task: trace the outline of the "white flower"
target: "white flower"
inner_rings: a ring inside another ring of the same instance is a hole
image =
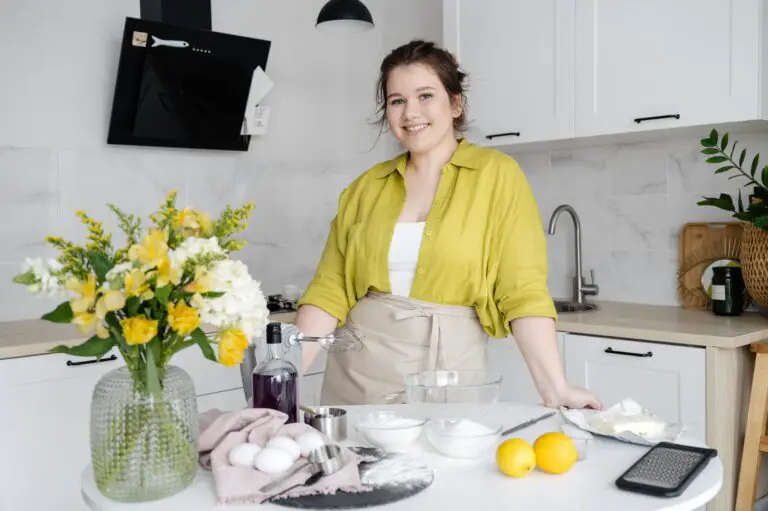
[[[184,265],[189,259],[204,255],[223,255],[224,251],[219,245],[216,237],[204,238],[190,237],[183,241],[179,247],[169,252],[169,256],[174,266],[182,269]]]
[[[269,313],[267,306],[266,299],[261,290],[259,282],[253,279],[249,273],[246,265],[240,261],[228,260],[216,261],[206,275],[209,291],[226,294],[216,298],[205,298],[196,294],[191,303],[197,310],[203,323],[207,323],[221,328],[232,327],[240,328],[249,340],[260,336],[266,325]]]
[[[62,269],[62,265],[54,259],[50,259],[46,262],[39,258],[27,258],[22,265],[22,274],[28,276],[30,281],[27,285],[27,289],[30,293],[43,295],[54,298],[66,297],[67,295],[62,282],[56,274]]]

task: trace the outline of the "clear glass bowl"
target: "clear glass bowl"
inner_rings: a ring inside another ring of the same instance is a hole
[[[486,454],[494,447],[501,436],[502,426],[492,428],[484,427],[480,431],[477,424],[470,426],[460,420],[450,419],[438,419],[429,423],[426,429],[426,435],[431,445],[441,454],[448,457],[464,459],[477,458]]]
[[[407,375],[404,380],[405,403],[423,405],[426,414],[431,418],[470,418],[474,420],[480,420],[489,412],[490,408],[498,402],[503,378],[501,374],[480,370],[430,370]]]
[[[390,411],[378,411],[369,414],[362,418],[355,426],[358,435],[365,441],[373,446],[384,450],[393,451],[405,450],[419,438],[427,421],[419,418],[405,417]]]

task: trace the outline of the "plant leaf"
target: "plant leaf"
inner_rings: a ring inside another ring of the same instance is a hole
[[[136,296],[132,296],[126,300],[126,304],[124,308],[126,315],[130,317],[136,315],[138,311],[140,304],[140,298]]]
[[[208,338],[200,328],[196,328],[191,334],[192,339],[198,344],[205,358],[212,361],[217,362],[216,356]]]
[[[738,193],[738,197],[737,210],[738,212],[742,212],[744,211],[742,195],[741,190],[739,190]]]
[[[705,147],[715,147],[717,142],[716,140],[712,140],[711,138],[705,138],[700,140],[701,145]]]
[[[768,229],[768,215],[765,215],[757,217],[754,220],[754,224],[758,227],[762,229]]]
[[[709,158],[705,161],[708,163],[722,163],[728,161],[728,158],[724,156],[714,156]]]
[[[721,143],[721,147],[722,151],[725,151],[726,147],[727,149],[729,138],[729,134],[727,133],[725,133],[722,138]]]
[[[730,154],[730,158],[733,159],[733,156],[738,143],[739,142],[734,142],[734,144],[732,144]]]
[[[161,390],[157,367],[154,354],[152,349],[146,349],[146,366],[147,390],[152,394],[156,396],[161,396]]]
[[[702,200],[696,203],[699,205],[706,206],[713,206],[727,211],[734,212],[735,208],[732,198],[727,194],[722,193],[719,198],[706,197]]]
[[[169,284],[156,290],[155,295],[159,302],[163,305],[167,305],[169,296],[172,290],[172,286]]]
[[[87,357],[95,357],[99,359],[113,347],[115,342],[112,336],[105,339],[100,338],[94,335],[84,342],[79,345],[70,347],[63,345],[56,346],[48,351],[51,353],[62,353],[74,356]]]
[[[726,172],[736,167],[732,165],[728,165],[728,166],[721,167],[716,170],[715,173],[716,174]]]
[[[71,323],[74,317],[74,315],[69,302],[63,302],[52,311],[43,315],[41,319],[52,322],[57,323]]]
[[[211,298],[209,299],[218,298],[223,296],[226,294],[223,292],[204,292],[206,293],[201,293],[201,296],[205,298]]]
[[[98,252],[88,251],[87,255],[98,281],[103,281],[108,271],[113,267],[113,263],[102,254]]]
[[[12,278],[12,281],[15,283],[25,285],[30,285],[35,283],[36,279],[35,275],[30,271],[17,275]]]
[[[746,148],[744,149],[743,149],[739,159],[739,167],[743,167],[744,162],[746,157],[747,152]]]
[[[763,185],[767,190],[768,188],[768,166],[767,166],[763,168],[762,173],[761,180]]]
[[[751,175],[754,179],[758,166],[759,160],[759,154],[756,154],[752,162],[751,167]]]
[[[701,151],[704,154],[712,155],[715,154],[719,154],[721,151],[719,149],[709,147],[711,148],[706,148]]]

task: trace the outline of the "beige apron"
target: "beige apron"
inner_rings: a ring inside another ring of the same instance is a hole
[[[470,307],[444,306],[383,293],[369,293],[352,308],[345,325],[341,329],[353,329],[363,340],[363,350],[351,350],[339,353],[328,353],[320,401],[325,405],[385,404],[386,396],[403,390],[403,376],[426,369],[485,369],[488,337],[481,325],[474,309]]]

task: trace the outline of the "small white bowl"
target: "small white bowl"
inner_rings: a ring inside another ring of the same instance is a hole
[[[374,446],[384,450],[395,451],[406,449],[420,437],[427,420],[401,416],[394,412],[382,411],[370,413],[355,425],[356,430],[363,440]],[[388,421],[393,421],[400,418],[409,423],[404,425],[387,424]]]
[[[454,419],[439,419],[430,423],[426,430],[426,434],[431,444],[440,454],[453,458],[466,459],[482,457],[494,447],[501,435],[502,427],[500,426],[487,433],[468,435],[456,435],[452,429],[458,421]]]

